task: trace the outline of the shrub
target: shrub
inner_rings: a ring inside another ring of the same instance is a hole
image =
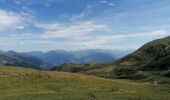
[[[123,79],[142,79],[147,77],[147,75],[143,72],[138,69],[134,69],[135,67],[134,68],[130,67],[118,67],[113,70],[113,71],[116,77],[116,78]]]
[[[165,77],[170,77],[170,70],[166,71],[163,73],[164,78]]]
[[[119,88],[117,87],[113,87],[112,89],[111,87],[111,92],[115,92],[119,91]]]
[[[140,71],[136,71],[135,74],[134,74],[130,77],[133,79],[142,79],[147,78],[147,75],[143,72],[139,70]]]
[[[118,78],[123,79],[127,79],[131,78],[131,75],[135,74],[135,70],[131,68],[125,67],[116,67],[113,71],[117,79]]]

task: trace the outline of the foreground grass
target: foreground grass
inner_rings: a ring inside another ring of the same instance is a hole
[[[61,72],[44,72],[30,69],[18,68],[4,67],[0,67],[0,100],[169,100],[170,96],[170,85],[166,85],[156,86],[148,84],[138,83],[125,80],[112,80],[90,76]]]

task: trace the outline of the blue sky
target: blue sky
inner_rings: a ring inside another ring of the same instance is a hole
[[[122,50],[131,49],[136,49],[146,43],[155,39],[161,38],[170,35],[169,31],[170,29],[170,0],[0,0],[0,50],[30,51],[38,50],[45,51],[57,49],[70,50],[95,49],[118,49]]]

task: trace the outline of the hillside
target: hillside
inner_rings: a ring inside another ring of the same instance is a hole
[[[8,67],[0,67],[0,79],[1,77],[0,86],[0,99],[3,100],[169,100],[170,96],[170,86],[168,85],[163,85],[157,86],[149,84],[134,82],[129,81],[125,80],[113,80],[95,77],[93,76],[89,76],[70,73],[62,72],[47,72],[39,71],[31,69],[20,68]]]
[[[170,66],[170,37],[166,37],[166,38],[155,40],[146,44],[133,53],[115,62],[106,63],[102,64],[101,63],[89,64],[90,63],[82,64],[65,64],[61,66],[58,68],[53,68],[53,70],[63,71],[67,71],[80,73],[87,74],[95,75],[104,77],[108,76],[114,78],[133,78],[135,79],[146,78],[150,76],[156,75],[160,76],[164,76],[169,77],[170,71],[169,72]],[[112,75],[108,75],[109,74],[110,74]]]
[[[45,67],[49,65],[48,64],[42,60],[39,59],[35,57],[23,55],[19,53],[12,51],[4,52],[6,51],[0,51],[0,65],[11,66],[18,66],[31,68],[43,70],[47,68]]]
[[[133,53],[119,60],[114,64],[117,65],[117,66],[114,72],[116,72],[116,75],[121,78],[133,77],[133,75],[140,75],[148,76],[151,74],[161,75],[170,76],[170,56],[170,37],[166,37],[161,39],[155,40],[146,44]]]
[[[92,75],[104,77],[108,77],[108,72],[112,71],[110,70],[110,66],[114,66],[113,65],[112,63],[105,62],[101,62],[99,63],[93,63],[77,64],[72,63],[64,64],[63,64],[60,66],[55,67],[50,70],[54,71],[58,71],[69,72],[83,74]],[[113,73],[110,74],[113,75]]]
[[[116,63],[122,64],[126,62],[130,63],[128,64],[130,65],[132,65],[145,66],[141,68],[148,70],[151,69],[158,70],[156,69],[160,70],[159,69],[165,70],[163,69],[169,69],[170,67],[170,61],[169,63],[170,59],[170,37],[166,37],[166,38],[155,40],[146,44],[140,48],[135,52],[127,56],[122,59],[121,59]]]

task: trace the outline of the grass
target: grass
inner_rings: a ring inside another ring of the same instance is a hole
[[[101,78],[93,76],[83,75],[71,73],[61,72],[57,72],[39,71],[31,69],[11,67],[0,67],[0,100],[169,100],[170,96],[170,85],[166,84],[167,85],[154,86],[154,85],[135,82],[130,81],[126,80],[114,80]]]
[[[115,67],[112,63],[105,62],[102,62],[98,63],[93,63],[77,64],[64,64],[59,67],[52,69],[53,71],[58,70],[56,71],[71,72],[81,74],[91,75],[95,76],[104,77],[102,78],[108,77],[108,73],[109,71],[111,75],[112,74],[110,77],[110,78],[114,76],[112,75],[115,73],[111,73],[112,71]]]

